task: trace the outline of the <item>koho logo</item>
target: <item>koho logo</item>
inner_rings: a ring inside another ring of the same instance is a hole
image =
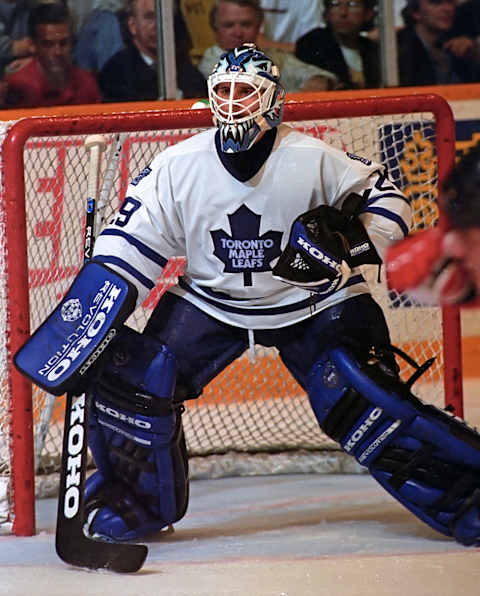
[[[365,434],[368,430],[383,413],[383,408],[377,407],[372,410],[367,418],[360,426],[352,435],[348,442],[344,446],[345,451],[350,452],[357,443],[363,438]]]
[[[340,264],[318,248],[314,246],[310,243],[303,237],[299,235],[297,238],[296,243],[311,256],[318,261],[322,262],[325,265],[338,273],[341,273],[341,269]]]
[[[80,492],[81,476],[80,472],[82,464],[82,452],[84,445],[84,422],[85,396],[81,395],[74,403],[71,410],[69,423],[67,447],[68,458],[67,463],[67,471],[65,483],[65,494],[63,506],[64,516],[68,519],[75,517],[79,511],[80,499]]]
[[[135,427],[140,428],[146,430],[150,430],[152,426],[150,422],[135,417],[124,413],[117,410],[98,401],[95,401],[96,408],[104,414],[110,417]]]

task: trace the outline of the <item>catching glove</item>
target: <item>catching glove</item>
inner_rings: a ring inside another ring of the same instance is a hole
[[[360,220],[356,214],[362,197],[355,195],[350,195],[345,202],[342,211],[329,206],[320,206],[299,216],[294,222],[292,226],[287,247],[282,253],[272,272],[274,278],[289,284],[296,285],[317,293],[331,292],[344,286],[350,276],[351,269],[363,264],[381,264],[381,261]]]

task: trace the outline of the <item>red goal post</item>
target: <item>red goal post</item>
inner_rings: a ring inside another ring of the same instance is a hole
[[[76,247],[83,235],[82,213],[86,184],[84,137],[90,134],[105,134],[112,143],[115,132],[131,133],[120,163],[113,204],[116,208],[130,176],[141,169],[152,158],[147,155],[211,125],[210,111],[191,109],[69,117],[26,118],[10,125],[4,135],[1,154],[2,198],[1,219],[3,242],[1,264],[4,287],[0,297],[5,306],[4,331],[5,335],[4,360],[0,365],[2,404],[8,404],[0,422],[0,475],[7,478],[5,491],[8,504],[6,518],[17,535],[31,535],[34,531],[35,471],[37,467],[34,432],[37,425],[50,423],[35,413],[35,399],[44,402],[45,397],[32,394],[32,386],[12,367],[12,356],[34,329],[54,306],[71,281],[80,264]],[[431,94],[285,104],[285,121],[342,148],[381,161],[396,174],[415,206],[415,230],[435,225],[438,218],[438,187],[453,164],[455,156],[455,131],[452,113],[447,102],[438,96]],[[286,446],[284,438],[272,437],[272,450],[332,448],[318,430],[314,421],[297,421],[298,405],[286,420],[259,408],[265,401],[269,408],[285,396],[285,404],[298,389],[283,380],[280,389],[276,386],[286,373],[268,350],[248,374],[250,365],[243,359],[236,363],[224,385],[206,389],[205,401],[212,404],[211,411],[193,404],[190,408],[193,438],[196,416],[209,417],[198,432],[200,444],[207,426],[218,426],[219,443],[205,449],[205,454],[255,450],[246,438],[235,436],[244,416],[248,418],[245,424],[260,452],[269,450],[258,438],[266,436],[263,427],[255,434],[252,429],[258,418],[271,417],[276,427],[285,427],[286,434],[292,435],[292,420],[300,426],[299,434],[305,438],[307,425],[312,424],[313,440]],[[409,353],[423,361],[432,354],[438,358],[427,384],[435,395],[427,400],[445,403],[444,395],[455,408],[457,415],[462,416],[461,335],[459,309],[428,309],[417,320],[418,309],[408,304],[402,297],[388,295],[384,285],[378,284],[376,296],[388,312],[389,324]],[[439,320],[433,339],[417,339],[432,323],[433,317]],[[56,262],[41,262],[45,237]],[[412,340],[402,336],[408,325],[399,316],[414,320]],[[35,204],[42,193],[49,194],[51,201],[43,206]],[[197,434],[190,444],[191,454],[204,453],[196,445]],[[2,436],[10,461],[2,462]],[[40,291],[50,284],[55,285],[46,298]],[[66,237],[60,237],[68,218],[70,227]],[[61,261],[74,245],[70,262]],[[48,217],[39,216],[35,209],[48,210]],[[245,394],[246,384],[253,393]],[[34,155],[38,162],[28,161]]]

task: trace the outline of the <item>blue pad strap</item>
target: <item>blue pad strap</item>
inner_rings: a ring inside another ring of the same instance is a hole
[[[46,391],[54,395],[60,395],[68,391],[79,393],[83,392],[86,374],[92,365],[115,337],[118,329],[135,308],[137,291],[134,286],[114,272],[101,264],[89,261],[81,270],[63,299],[52,313],[27,341],[14,357],[14,362],[18,369],[34,383]]]
[[[478,506],[480,489],[480,435],[457,418],[431,405],[424,404],[410,392],[409,388],[383,366],[380,360],[371,355],[356,355],[342,347],[331,349],[324,353],[312,372],[308,389],[312,406],[321,426],[327,434],[339,442],[345,450],[366,466],[379,483],[391,494],[426,523],[465,544],[480,544],[480,510]]]

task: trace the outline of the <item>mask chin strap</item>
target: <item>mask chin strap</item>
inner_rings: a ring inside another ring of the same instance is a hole
[[[270,129],[271,127],[263,114],[262,114],[254,118],[254,122],[259,126],[260,130],[261,131],[265,131]]]

